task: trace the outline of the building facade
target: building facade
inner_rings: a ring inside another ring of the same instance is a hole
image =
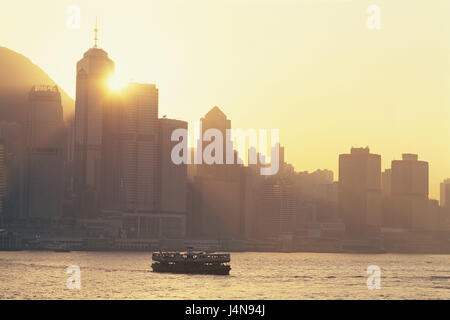
[[[394,227],[421,229],[426,227],[425,222],[431,220],[427,218],[429,210],[428,211],[429,203],[428,197],[429,187],[429,166],[427,162],[418,160],[418,155],[414,154],[402,154],[402,160],[393,160],[391,166],[391,212],[389,213]]]
[[[26,154],[27,159],[26,184],[26,193],[27,197],[26,206],[27,218],[52,219],[56,219],[60,217],[62,208],[64,185],[64,131],[63,112],[60,93],[57,87],[45,86],[34,86],[29,95],[29,106],[27,114],[26,137],[27,140],[26,145],[27,149]]]
[[[440,206],[446,208],[450,208],[450,179],[445,179],[440,185]]]
[[[346,226],[347,233],[351,235],[366,235],[377,231],[381,225],[381,156],[376,154],[371,154],[369,148],[352,148],[350,154],[341,154],[339,157],[339,171],[338,198],[339,214]]]
[[[99,212],[99,199],[101,175],[103,128],[103,108],[105,99],[109,94],[107,86],[107,81],[114,71],[115,65],[106,52],[96,46],[88,50],[77,64],[76,69],[76,95],[75,112],[74,135],[74,171],[73,175],[74,191],[77,197],[77,207],[78,215],[82,217],[95,217]]]

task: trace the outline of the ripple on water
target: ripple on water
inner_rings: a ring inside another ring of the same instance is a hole
[[[73,252],[64,255],[36,252],[0,252],[0,298],[7,299],[272,299],[450,299],[450,286],[446,284],[450,277],[448,267],[449,255],[436,255],[432,257],[433,269],[429,271],[422,267],[430,261],[430,255],[356,255],[299,253],[288,254],[266,253],[232,253],[232,269],[230,277],[158,274],[150,271],[151,259],[149,253]],[[78,291],[68,290],[66,286],[67,277],[66,268],[73,264],[81,266],[82,289]],[[374,263],[382,268],[382,290],[368,290],[366,268]]]

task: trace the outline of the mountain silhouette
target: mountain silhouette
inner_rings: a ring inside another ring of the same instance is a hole
[[[21,124],[25,124],[26,118],[26,109],[28,105],[28,95],[33,85],[57,85],[41,68],[34,64],[26,57],[16,52],[4,47],[0,47],[0,121],[17,122]],[[68,96],[66,92],[59,88],[64,112],[64,118],[68,119],[73,116],[74,108],[74,100]]]

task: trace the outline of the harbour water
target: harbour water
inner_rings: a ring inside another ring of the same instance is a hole
[[[72,252],[62,253],[39,251],[21,251],[19,252],[0,252],[0,299],[7,299],[450,299],[450,255],[370,254],[284,253],[231,253],[231,272],[229,276],[164,274],[151,272],[151,253],[135,252]],[[81,289],[67,289],[67,280],[71,275],[66,273],[68,266],[79,266]],[[366,270],[370,266],[377,266],[381,269],[379,289],[369,289],[367,283],[369,275]]]

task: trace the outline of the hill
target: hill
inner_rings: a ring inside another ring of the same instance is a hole
[[[57,85],[41,68],[34,64],[26,57],[16,52],[4,47],[0,47],[0,121],[8,121],[21,123],[25,123],[25,113],[28,102],[28,94],[33,85],[37,84],[48,85]],[[74,100],[70,97],[60,88],[65,120],[72,117],[74,110]]]

